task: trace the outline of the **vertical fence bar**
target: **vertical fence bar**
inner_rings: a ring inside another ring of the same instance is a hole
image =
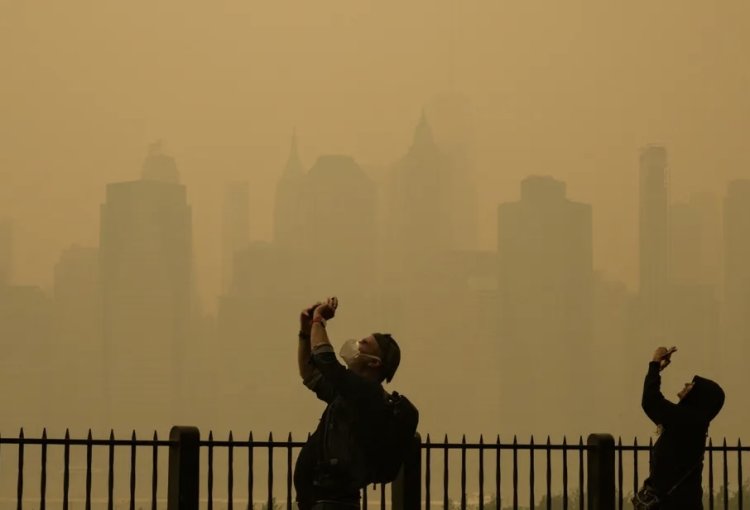
[[[41,453],[41,468],[40,491],[40,510],[46,510],[46,489],[47,467],[47,439],[46,428],[44,428],[42,436]]]
[[[709,509],[714,510],[714,480],[713,457],[713,447],[712,440],[713,439],[709,438],[709,444],[708,448],[709,456]]]
[[[268,498],[267,510],[274,510],[273,499],[273,438],[272,433],[269,433],[268,446],[268,489],[267,500]]]
[[[233,487],[234,479],[233,466],[234,462],[233,455],[233,433],[230,429],[228,439],[228,457],[227,464],[228,462],[227,470],[228,468],[227,479],[227,510],[233,510]]]
[[[634,438],[633,463],[633,491],[634,495],[637,494],[639,487],[638,458],[638,445],[637,438]]]
[[[136,433],[134,429],[131,434],[130,457],[130,482],[129,487],[130,497],[129,510],[135,510],[135,502],[136,480],[135,469],[136,471]]]
[[[254,493],[254,447],[253,434],[250,430],[248,438],[248,475],[247,484],[248,504],[248,508],[252,510],[254,506],[253,491]]]
[[[484,510],[484,446],[483,435],[480,435],[479,444],[479,471],[478,475],[479,477],[478,481],[479,485],[479,493],[478,510]]]
[[[430,435],[428,434],[426,438],[425,463],[425,510],[431,510],[431,447],[430,449],[431,444]]]
[[[461,488],[461,510],[466,510],[466,448],[466,437],[467,436],[463,435],[461,445],[461,476],[460,480]]]
[[[585,492],[584,479],[584,446],[582,436],[579,436],[578,452],[579,456],[579,510],[584,510],[584,505],[586,490]]]
[[[512,463],[513,467],[512,474],[513,500],[513,508],[516,509],[518,508],[518,464],[517,460],[518,448],[517,438],[518,437],[514,436],[512,446],[512,453],[513,451],[512,459]]]
[[[535,508],[535,444],[533,434],[530,438],[529,449],[529,480],[530,484],[529,497],[529,508],[531,509]]]
[[[286,496],[287,504],[286,506],[287,510],[292,510],[292,443],[292,435],[289,431],[287,442],[287,480]],[[366,493],[366,486],[365,491]]]
[[[93,441],[91,428],[89,429],[87,434],[86,453],[86,479],[85,510],[91,510],[91,499],[92,477],[92,457]]]
[[[17,510],[22,510],[23,504],[23,494],[24,472],[24,433],[22,427],[19,434],[18,453],[18,464],[17,487]]]
[[[563,466],[563,510],[568,510],[568,457],[568,453],[567,440],[565,436],[563,438],[562,454],[563,458],[562,460]]]
[[[617,451],[617,490],[618,506],[618,510],[623,510],[624,499],[623,492],[623,459],[622,442],[621,437],[618,436]]]
[[[606,434],[590,434],[587,440],[588,449],[587,454],[588,496],[588,510],[614,510],[615,505],[614,456],[615,445],[613,436]]]
[[[552,508],[551,477],[552,479],[551,466],[551,447],[550,436],[547,436],[546,447],[546,490],[547,510],[551,510]]]
[[[173,426],[170,431],[168,486],[168,493],[167,510],[198,510],[199,506],[200,441],[200,431],[195,427]]]
[[[724,510],[729,510],[729,501],[728,478],[728,455],[726,437],[723,440],[722,452],[723,462],[723,488],[724,506]]]
[[[208,458],[207,460],[208,464],[207,469],[207,506],[208,510],[213,510],[213,447],[214,449],[213,440],[213,435],[212,430],[209,430],[208,443]]]
[[[69,504],[68,502],[69,498],[69,479],[70,473],[69,469],[70,465],[70,438],[69,431],[67,428],[65,433],[64,450],[64,465],[63,488],[63,510],[68,510]]]
[[[444,510],[449,510],[448,486],[449,482],[448,451],[448,437],[446,433],[444,440],[443,461],[443,504]]]
[[[496,440],[496,465],[495,488],[496,510],[501,510],[501,443],[499,435],[497,435]]]
[[[380,485],[380,508],[381,510],[385,510],[386,508],[385,486],[385,485],[386,484],[382,483]],[[415,507],[419,509],[419,506]]]
[[[152,476],[151,499],[151,510],[157,510],[157,498],[158,476],[158,444],[157,446],[158,438],[157,432],[158,431],[154,430],[153,439],[154,444],[152,450]]]
[[[114,444],[115,438],[113,429],[111,429],[109,438],[108,449],[108,501],[107,506],[108,510],[113,510],[114,506]]]
[[[741,441],[738,437],[737,448],[737,455],[738,477],[737,479],[738,483],[738,509],[741,510],[743,509],[743,493],[744,489],[743,484],[742,456],[742,448]]]

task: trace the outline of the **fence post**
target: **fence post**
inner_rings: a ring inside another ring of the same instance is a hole
[[[168,486],[168,499],[167,506],[168,510],[198,510],[199,504],[199,447],[200,433],[198,428],[190,426],[173,426],[170,431]]]
[[[417,433],[406,454],[405,460],[397,478],[393,482],[391,488],[391,504],[393,510],[419,510],[421,503],[421,436]]]
[[[609,434],[590,434],[587,439],[587,488],[588,510],[615,510],[615,444],[613,436]]]

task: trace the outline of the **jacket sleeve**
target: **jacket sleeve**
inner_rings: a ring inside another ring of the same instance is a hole
[[[666,426],[682,419],[683,410],[677,405],[667,400],[663,395],[660,389],[661,379],[659,362],[650,362],[648,370],[644,382],[642,400],[642,407],[645,413],[655,424]]]
[[[335,394],[339,394],[345,399],[354,402],[360,401],[368,398],[373,391],[373,384],[362,377],[349,370],[338,361],[331,345],[322,345],[315,349],[312,354],[312,359],[315,366],[321,377],[321,383],[330,387]]]

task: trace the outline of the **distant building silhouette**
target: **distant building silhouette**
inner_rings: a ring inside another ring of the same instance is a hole
[[[9,285],[11,280],[12,246],[12,222],[8,219],[0,219],[0,287]]]
[[[191,306],[192,235],[191,209],[186,200],[186,188],[179,183],[160,179],[144,179],[107,185],[105,202],[101,208],[100,247],[100,266],[103,337],[108,378],[107,388],[113,423],[123,424],[135,422],[145,427],[165,427],[176,419],[175,404],[178,400],[184,347],[187,340]],[[161,168],[177,168],[172,159],[159,154]],[[149,154],[143,171],[153,163],[154,154]]]
[[[718,211],[718,203],[709,196],[703,194],[692,196],[689,202],[674,204],[670,207],[670,286],[665,310],[669,323],[668,334],[663,343],[675,344],[679,342],[679,347],[694,353],[704,360],[706,369],[713,369],[718,361],[716,342],[720,335],[720,305],[718,291],[718,281],[719,271],[716,246],[720,239]]]
[[[273,217],[273,241],[275,245],[284,250],[299,250],[302,246],[303,242],[302,238],[303,232],[304,213],[302,208],[305,177],[305,171],[300,159],[297,144],[296,132],[292,138],[290,151],[286,165],[277,184],[275,198]]]
[[[668,330],[668,318],[667,301],[669,293],[669,204],[667,158],[667,150],[661,146],[651,145],[642,149],[640,156],[639,192],[639,297],[642,332],[647,342],[663,342]]]
[[[66,421],[76,426],[102,425],[102,411],[105,404],[103,389],[104,381],[103,350],[101,332],[101,313],[99,283],[98,249],[74,245],[63,251],[54,269],[53,319],[55,344],[54,349],[50,354],[64,366],[64,371],[60,372],[56,389],[60,392],[59,401],[67,403],[57,411],[59,416],[67,416]]]
[[[148,154],[143,164],[142,171],[142,180],[159,181],[177,184],[179,181],[179,173],[175,162],[173,158],[162,153],[162,142],[158,141],[151,144],[148,150]]]
[[[571,407],[570,398],[560,391],[585,386],[585,381],[580,381],[579,365],[590,356],[592,323],[593,250],[592,245],[592,210],[590,205],[570,201],[566,196],[566,184],[550,177],[533,176],[522,180],[520,202],[500,204],[498,211],[498,296],[500,311],[500,341],[503,347],[502,356],[504,383],[513,389],[509,399],[522,409],[527,409],[527,418],[535,417],[539,419],[566,414],[575,418],[575,406]],[[519,385],[525,389],[517,393]]]
[[[222,290],[226,291],[231,283],[235,254],[248,246],[250,230],[249,221],[249,183],[244,181],[229,183],[225,186],[223,202],[222,221],[222,260],[221,264],[222,282]]]
[[[474,136],[474,123],[469,99],[460,94],[452,93],[439,96],[430,103],[427,110],[430,114],[430,121],[437,144],[450,161],[447,187],[449,191],[446,198],[451,231],[455,248],[462,250],[476,250],[478,240],[478,217],[477,191],[475,179]]]
[[[306,176],[304,191],[302,195],[303,213],[303,246],[301,250],[304,258],[309,286],[314,295],[325,294],[330,289],[335,289],[342,299],[352,303],[352,309],[359,309],[354,303],[370,297],[376,280],[378,235],[376,220],[376,192],[374,184],[352,157],[340,155],[326,155],[319,157]],[[347,317],[342,322],[356,320],[354,316]]]
[[[51,407],[55,396],[55,374],[59,374],[57,361],[50,353],[54,345],[52,334],[52,308],[50,298],[39,287],[27,285],[10,285],[0,288],[0,346],[3,350],[3,354],[0,358],[0,383],[3,387],[13,389],[4,393],[3,400],[5,415],[15,417],[22,416],[24,426],[40,430],[48,424],[51,415],[55,415]],[[35,403],[30,407],[29,402]]]

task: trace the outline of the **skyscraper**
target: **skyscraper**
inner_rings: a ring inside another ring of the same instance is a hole
[[[667,152],[663,146],[651,145],[641,149],[640,160],[639,199],[639,306],[641,319],[643,339],[651,344],[663,342],[668,330],[667,321],[667,301],[669,281],[669,213]]]
[[[86,426],[92,424],[103,424],[105,403],[103,389],[105,367],[102,362],[103,358],[101,327],[98,257],[98,249],[74,245],[63,251],[54,269],[54,285],[53,308],[55,348],[54,355],[66,369],[60,373],[55,386],[60,401],[66,400],[66,405],[61,405],[57,413],[73,426]]]
[[[575,417],[575,406],[568,397],[568,392],[583,385],[581,365],[589,357],[592,326],[592,286],[593,282],[592,211],[590,205],[571,201],[566,196],[566,184],[550,177],[533,176],[524,179],[521,185],[521,201],[501,204],[498,211],[498,283],[501,341],[503,348],[502,373],[508,388],[525,387],[523,395],[512,389],[504,402],[539,419],[550,415]]]
[[[231,281],[236,253],[248,246],[249,240],[249,182],[244,181],[228,183],[224,191],[222,222],[222,264],[221,268],[222,278],[222,290],[226,291]]]
[[[176,175],[169,170],[165,179],[147,179],[162,175],[150,173],[155,168],[176,169],[173,159],[152,149],[144,164],[144,178],[137,181],[108,184],[106,191],[106,201],[101,208],[100,245],[100,268],[103,338],[108,377],[107,388],[112,426],[166,427],[178,418],[183,351],[187,340],[192,290],[191,278],[192,246],[191,207],[187,204],[185,187],[172,179]]]
[[[296,133],[292,137],[291,147],[288,158],[280,179],[277,184],[274,207],[273,224],[273,241],[275,245],[284,250],[297,250],[301,247],[302,241],[303,215],[301,194],[303,193],[305,177],[305,171],[301,162],[298,151]]]

